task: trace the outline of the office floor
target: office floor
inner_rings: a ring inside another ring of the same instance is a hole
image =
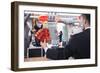
[[[25,58],[24,60],[25,62],[38,61],[47,61],[51,60],[45,57],[33,57],[31,58]]]
[[[39,61],[50,61],[52,59],[49,59],[44,56],[45,57],[38,57],[26,58],[23,60],[26,62]],[[69,57],[68,61],[69,60],[74,60],[74,58],[73,57]]]

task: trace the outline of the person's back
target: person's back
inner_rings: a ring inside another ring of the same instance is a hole
[[[72,56],[73,57],[77,59],[86,58],[90,58],[90,29],[86,29],[88,30],[83,30],[85,31],[78,34],[72,36],[71,40],[70,40],[68,45],[67,45],[65,49],[67,52],[66,53],[66,57]],[[69,52],[69,53],[68,54],[68,52]]]

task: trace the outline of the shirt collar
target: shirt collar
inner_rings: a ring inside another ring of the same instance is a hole
[[[85,30],[90,29],[90,27],[86,27]]]

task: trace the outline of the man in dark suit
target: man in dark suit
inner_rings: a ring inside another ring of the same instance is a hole
[[[87,59],[85,58],[90,58],[90,14],[82,14],[81,17],[81,23],[83,24],[84,30],[83,32],[73,35],[69,41],[65,48],[61,48],[63,49],[63,52],[61,53],[59,53],[59,48],[57,49],[47,49],[46,54],[47,58],[53,59],[69,59],[67,58],[72,57],[76,59],[85,59],[83,58]],[[44,41],[41,46],[45,49],[46,45],[43,44],[44,43]],[[62,54],[63,54],[62,57],[62,58],[59,56]]]
[[[70,40],[68,44],[69,45],[66,45],[65,49],[64,49],[66,53],[65,54],[66,58],[67,58],[71,56],[77,59],[88,58],[90,58],[90,29],[89,28],[80,33],[73,35]]]

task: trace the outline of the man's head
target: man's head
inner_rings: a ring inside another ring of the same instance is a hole
[[[90,25],[90,14],[82,14],[81,17],[81,23],[82,23],[84,28],[91,26]]]

